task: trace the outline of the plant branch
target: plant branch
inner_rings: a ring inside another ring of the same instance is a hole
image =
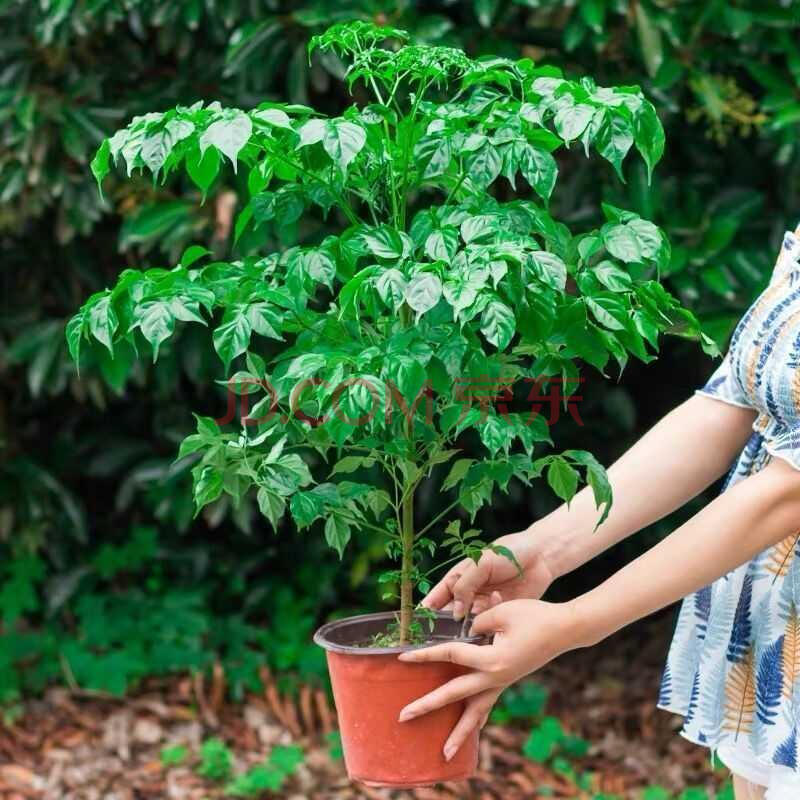
[[[458,498],[450,504],[438,514],[420,530],[418,535],[422,536],[438,522],[448,513],[460,503],[460,498]],[[476,489],[486,483],[487,479],[484,478],[476,484],[473,488]]]
[[[273,157],[276,158],[301,173],[318,182],[326,188],[336,200],[337,204],[351,223],[355,225],[364,223],[352,209],[344,196],[325,180],[296,162],[286,157],[280,153],[270,149],[266,151]]]

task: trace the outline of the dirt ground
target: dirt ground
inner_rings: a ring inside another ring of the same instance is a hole
[[[577,763],[581,771],[594,772],[592,794],[580,791],[570,779],[523,756],[521,749],[529,730],[512,726],[488,725],[482,738],[479,772],[469,783],[406,791],[370,790],[347,781],[342,760],[332,756],[328,735],[335,725],[335,715],[323,692],[305,688],[294,699],[280,696],[270,675],[264,674],[267,690],[238,704],[227,703],[221,671],[210,680],[189,677],[150,682],[139,694],[122,700],[53,688],[41,699],[28,701],[12,723],[0,727],[0,798],[6,800],[208,800],[227,797],[222,785],[200,778],[195,772],[200,744],[209,737],[219,737],[233,750],[235,773],[260,763],[275,744],[297,743],[305,752],[304,762],[277,795],[291,800],[390,800],[510,800],[551,797],[581,799],[600,793],[638,799],[644,786],[658,784],[676,793],[688,786],[704,786],[712,797],[725,778],[724,771],[712,771],[708,752],[678,737],[679,719],[654,708],[659,679],[671,628],[671,617],[665,616],[606,641],[600,648],[567,654],[535,676],[551,693],[546,713],[559,717],[565,729],[593,743],[588,755]],[[184,745],[189,755],[180,765],[165,766],[160,758],[163,747]]]

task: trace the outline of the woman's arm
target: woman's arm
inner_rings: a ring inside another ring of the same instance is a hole
[[[662,518],[696,496],[727,471],[751,434],[755,411],[721,402],[702,395],[694,395],[665,416],[608,469],[608,473],[615,499],[608,517],[596,531],[597,512],[591,490],[587,488],[578,493],[569,506],[565,504],[532,526],[528,531],[546,539],[544,556],[555,577],[566,574],[633,533]]]
[[[607,471],[615,498],[609,516],[596,531],[598,513],[591,490],[587,488],[578,493],[569,505],[565,504],[524,531],[501,538],[498,543],[512,549],[526,573],[518,579],[515,566],[502,556],[487,551],[477,564],[468,559],[458,564],[448,572],[423,601],[428,607],[441,608],[454,600],[453,615],[459,619],[467,608],[474,607],[477,612],[486,607],[493,592],[498,592],[502,600],[540,597],[552,580],[574,569],[623,539],[674,510],[698,494],[726,471],[752,432],[753,410],[730,405],[701,395],[695,395],[665,416]]]
[[[468,697],[467,709],[445,745],[445,757],[451,757],[474,727],[484,719],[502,689],[566,651],[595,643],[622,627],[695,591],[744,563],[763,550],[800,531],[800,472],[777,458],[761,471],[732,486],[674,533],[593,590],[567,603],[557,604],[533,600],[518,600],[498,605],[475,618],[473,632],[495,634],[492,645],[483,647],[456,642],[405,653],[399,657],[405,661],[450,661],[472,667],[474,671],[453,680],[403,709],[401,721]]]
[[[674,602],[713,581],[751,559],[757,554],[789,536],[800,534],[800,472],[778,458],[761,471],[736,484],[660,543],[622,569],[595,589],[572,601],[576,628],[569,636],[580,645],[589,645],[601,640],[620,628]]]

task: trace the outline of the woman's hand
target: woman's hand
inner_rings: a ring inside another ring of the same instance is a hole
[[[462,642],[452,642],[400,654],[399,659],[405,662],[447,661],[469,667],[475,671],[457,677],[402,709],[399,720],[404,722],[454,702],[468,698],[465,711],[446,742],[443,751],[446,760],[450,760],[473,730],[484,724],[492,707],[503,690],[522,677],[538,669],[561,653],[579,646],[581,641],[579,620],[571,603],[554,604],[536,600],[513,600],[493,607],[477,616],[472,627],[472,634],[495,634],[492,645],[481,646]]]
[[[433,588],[421,603],[428,608],[439,610],[451,605],[454,618],[460,620],[468,610],[478,614],[502,601],[521,599],[539,599],[556,577],[548,566],[542,553],[541,538],[529,530],[498,538],[493,545],[508,548],[514,555],[522,569],[522,575],[512,560],[500,554],[488,550],[483,553],[478,563],[468,558],[455,565]]]

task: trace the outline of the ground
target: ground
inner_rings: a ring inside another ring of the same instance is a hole
[[[262,795],[297,800],[413,800],[508,800],[553,797],[584,800],[601,793],[622,798],[640,798],[643,787],[660,784],[674,794],[689,786],[706,787],[711,798],[726,777],[721,770],[712,771],[708,752],[678,737],[679,719],[656,709],[654,703],[671,627],[668,615],[655,622],[639,626],[591,650],[567,654],[535,676],[549,691],[547,713],[560,719],[564,729],[592,742],[588,755],[577,762],[578,771],[594,773],[591,793],[583,792],[569,779],[521,754],[531,726],[489,724],[483,734],[479,772],[469,783],[406,792],[365,789],[348,781],[330,735],[336,717],[324,693],[306,688],[293,698],[280,696],[270,675],[264,674],[267,690],[238,704],[226,702],[222,675],[207,681],[189,677],[150,683],[134,696],[120,700],[54,688],[42,698],[26,702],[20,715],[0,729],[0,799],[5,800],[205,800],[235,796],[220,783],[197,776],[201,743],[213,737],[223,740],[233,754],[233,774],[239,774],[260,763],[275,745],[301,745],[306,759],[276,793]],[[185,755],[179,764],[164,764],[164,750]]]

